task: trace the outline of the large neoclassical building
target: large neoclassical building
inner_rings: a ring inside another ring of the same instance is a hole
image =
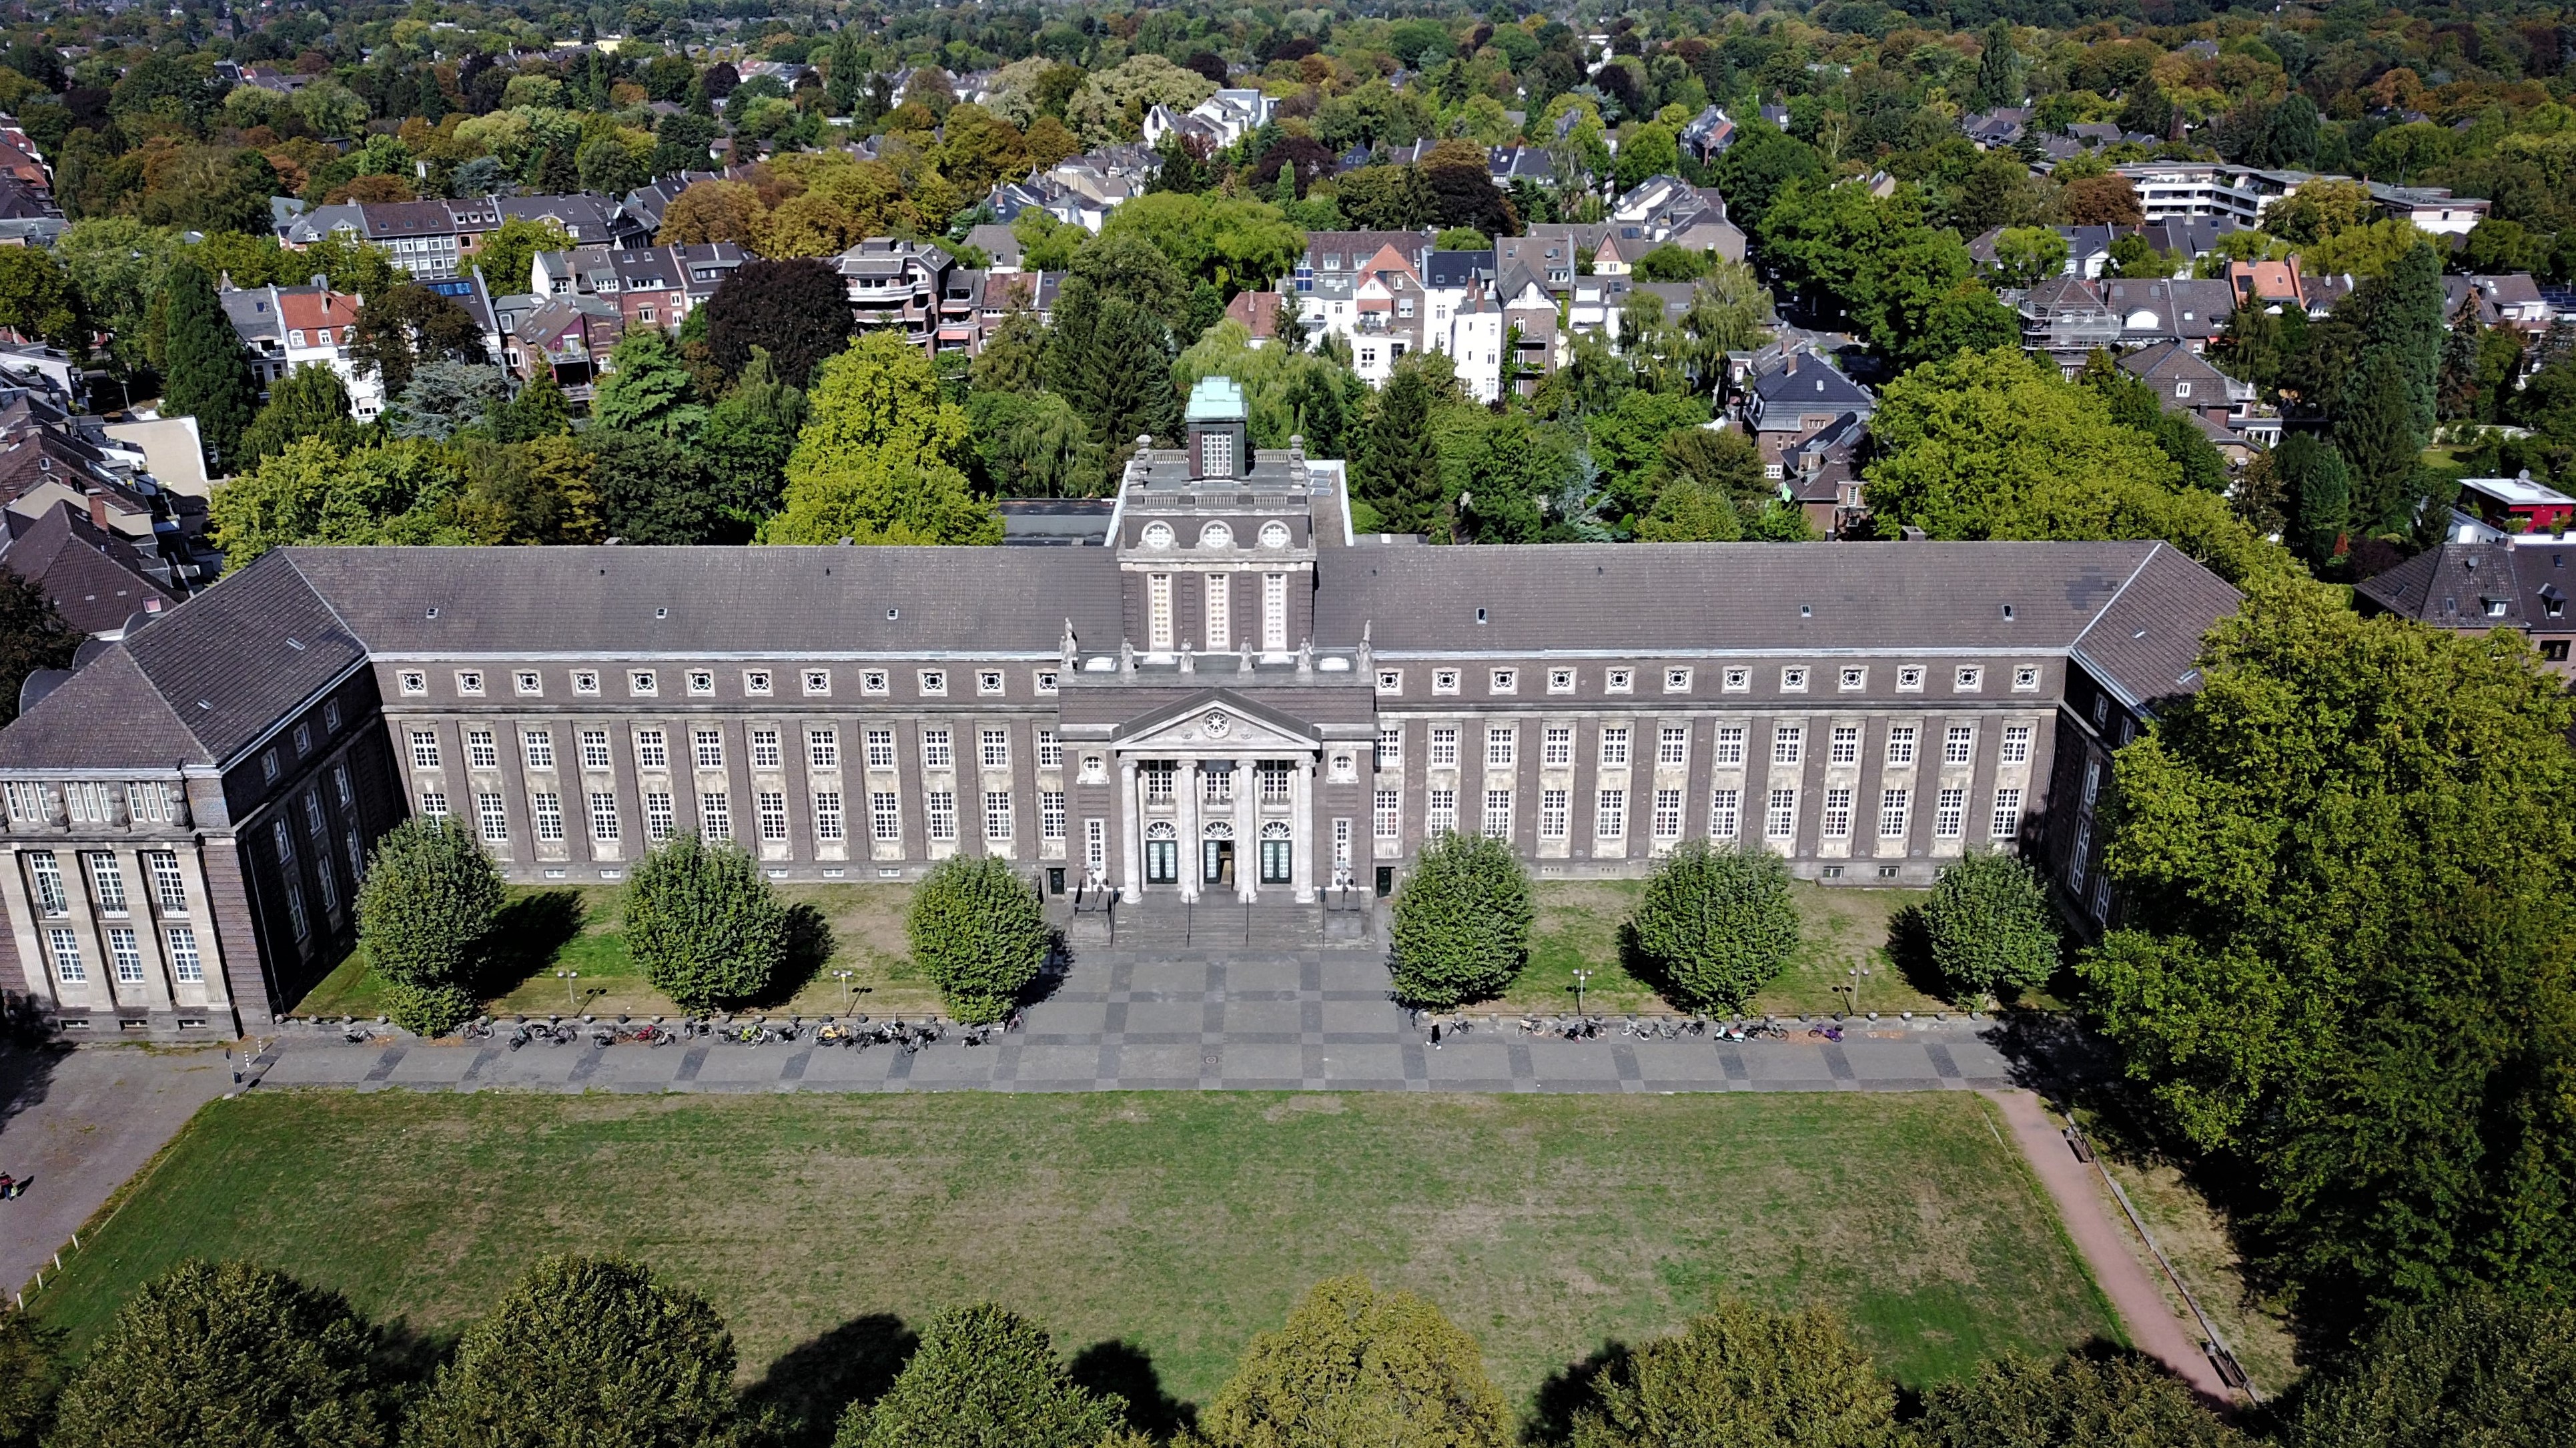
[[[2193,679],[2198,638],[2238,597],[2195,563],[2154,542],[1443,546],[1352,533],[1343,464],[1251,449],[1239,395],[1220,379],[1193,394],[1182,448],[1140,452],[1096,541],[1052,548],[286,548],[47,679],[0,738],[9,863],[0,986],[70,1034],[214,1035],[259,1028],[343,958],[354,940],[353,897],[372,840],[412,812],[466,820],[513,881],[612,883],[656,843],[684,830],[736,841],[782,882],[909,880],[959,850],[1008,857],[1050,892],[1106,885],[1134,912],[1221,894],[1267,909],[1337,889],[1385,895],[1427,840],[1452,829],[1508,838],[1539,876],[1633,875],[1685,839],[1778,850],[1801,876],[1849,885],[1924,884],[1965,849],[2036,852],[2072,912],[2108,918],[2092,814],[2112,749]]]

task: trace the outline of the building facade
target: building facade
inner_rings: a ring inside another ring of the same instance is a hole
[[[1455,829],[1506,837],[1541,877],[1631,876],[1691,838],[1775,850],[1820,882],[1923,885],[1968,848],[2041,849],[2075,905],[2093,902],[2092,759],[2190,682],[2199,637],[2237,595],[2159,543],[1589,545],[1450,549],[1353,538],[1341,463],[1253,450],[1237,392],[1213,378],[1193,394],[1182,448],[1142,450],[1128,469],[1103,546],[1058,548],[283,549],[106,648],[0,732],[10,865],[0,985],[68,1033],[182,1035],[261,1026],[338,963],[352,944],[354,889],[373,839],[410,813],[464,819],[513,881],[616,882],[654,844],[688,829],[740,843],[778,881],[907,880],[960,850],[1009,858],[1046,891],[1111,887],[1132,911],[1217,895],[1258,903],[1391,891],[1426,842]]]

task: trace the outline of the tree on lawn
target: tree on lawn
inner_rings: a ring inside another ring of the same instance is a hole
[[[817,366],[849,345],[851,326],[846,290],[832,263],[814,258],[748,261],[725,280],[706,303],[708,348],[728,375],[740,375],[756,349],[767,349],[777,378],[793,386],[805,387]]]
[[[772,982],[786,956],[789,915],[749,854],[729,842],[711,844],[685,832],[647,854],[635,867],[625,896],[625,936],[631,956],[650,983],[687,1011],[702,1011],[757,995]]]
[[[1790,879],[1784,859],[1769,851],[1746,851],[1693,840],[1674,850],[1649,876],[1628,936],[1640,966],[1668,999],[1691,1010],[1739,1010],[1783,969],[1800,940],[1799,920],[1789,892]]]
[[[1973,1377],[1940,1385],[1928,1392],[1913,1441],[1922,1448],[2083,1448],[2087,1445],[2152,1444],[2159,1448],[2250,1448],[2253,1442],[2216,1415],[2191,1388],[2160,1367],[2131,1354],[2075,1352],[2044,1361],[2012,1356],[1982,1364]],[[2347,1448],[2357,1440],[2338,1440],[2338,1448]]]
[[[26,677],[39,670],[68,668],[85,636],[63,621],[53,601],[32,581],[11,570],[0,568],[0,726],[16,719]]]
[[[1393,977],[1399,999],[1423,1007],[1446,1008],[1500,994],[1526,964],[1534,908],[1529,876],[1507,842],[1482,835],[1449,833],[1424,848],[1397,894],[1392,927]]]
[[[225,476],[237,470],[235,456],[242,432],[252,423],[258,390],[241,342],[222,309],[208,275],[192,260],[183,258],[172,265],[166,283],[165,383],[161,415],[195,417],[201,443],[214,476]]]
[[[1200,1431],[1219,1448],[1321,1448],[1325,1445],[1368,1444],[1394,1448],[1502,1448],[1512,1441],[1511,1416],[1502,1395],[1488,1378],[1477,1342],[1428,1302],[1408,1292],[1378,1292],[1363,1276],[1320,1281],[1278,1330],[1257,1335],[1204,1417]]]
[[[2006,987],[2027,991],[2045,984],[2058,965],[2060,938],[2037,872],[2017,856],[1979,849],[1948,865],[1921,909],[1931,960],[1951,1001],[1972,1005],[2001,995]]]
[[[454,1355],[410,1413],[403,1441],[412,1448],[517,1448],[521,1445],[613,1444],[620,1448],[726,1448],[739,1442],[732,1382],[737,1355],[728,1330],[712,1306],[696,1293],[659,1282],[645,1265],[624,1260],[558,1256],[539,1261],[487,1315],[466,1330]]]
[[[1017,877],[1007,859],[959,855],[936,864],[916,890],[907,921],[907,933],[916,963],[941,991],[950,1014],[965,1022],[1000,1020],[1043,968],[1052,940],[1031,885]]]
[[[1723,1442],[1733,1448],[1800,1448],[1879,1448],[1896,1443],[1894,1392],[1834,1314],[1826,1309],[1783,1314],[1732,1300],[1723,1300],[1677,1335],[1654,1339],[1621,1356],[1594,1376],[1589,1386],[1592,1401],[1575,1415],[1570,1448],[1680,1448]]]
[[[395,1400],[376,1372],[378,1337],[339,1295],[301,1285],[282,1273],[244,1263],[188,1261],[147,1282],[128,1298],[64,1390],[48,1444],[60,1448],[235,1448],[250,1442],[269,1448],[380,1448],[394,1441],[390,1419]]]
[[[357,909],[360,937],[375,973],[391,987],[391,1014],[400,1025],[424,1035],[440,1035],[472,1016],[489,933],[505,897],[499,873],[463,821],[450,817],[415,816],[396,826],[378,842],[359,890]]]
[[[480,327],[457,301],[408,281],[367,297],[361,306],[347,353],[362,375],[381,377],[386,396],[398,396],[410,384],[415,367],[432,359],[487,364]]]
[[[839,1424],[833,1448],[1099,1448],[1121,1430],[1126,1403],[1116,1395],[1097,1395],[1074,1383],[1043,1329],[998,1306],[989,1303],[941,1312],[923,1333],[919,1346],[885,1394],[873,1404],[853,1403]]]

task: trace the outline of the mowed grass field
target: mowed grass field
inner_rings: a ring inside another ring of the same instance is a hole
[[[1148,1356],[1166,1393],[1205,1403],[1253,1333],[1276,1325],[1314,1280],[1351,1271],[1425,1294],[1480,1339],[1498,1381],[1519,1401],[1603,1345],[1672,1330],[1719,1291],[1843,1310],[1885,1369],[1909,1385],[1941,1380],[2005,1350],[2050,1351],[2117,1330],[2040,1190],[1974,1093],[1593,1097],[1217,1094],[771,1096],[269,1093],[209,1105],[30,1306],[85,1345],[139,1281],[187,1256],[256,1259],[346,1293],[368,1314],[437,1338],[454,1333],[540,1253],[631,1253],[712,1298],[736,1332],[746,1379],[835,1352],[834,1346],[966,1301],[993,1298],[1046,1324],[1064,1354],[1119,1341]]]

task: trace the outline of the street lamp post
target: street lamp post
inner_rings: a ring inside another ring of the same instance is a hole
[[[1577,1001],[1577,1013],[1579,1018],[1584,1015],[1583,993],[1586,985],[1594,973],[1588,969],[1577,969],[1572,973]]]
[[[1847,969],[1848,982],[1838,987],[1847,995],[1847,1004],[1850,1014],[1858,1015],[1857,994],[1861,982],[1872,974],[1869,967],[1856,965]]]
[[[556,977],[566,982],[568,1007],[569,1013],[578,1013],[575,982],[580,978],[578,970],[564,969],[555,972]]]
[[[850,983],[856,972],[848,969],[831,972],[841,982],[844,996],[844,1014],[848,1012],[852,1004],[852,988]]]

